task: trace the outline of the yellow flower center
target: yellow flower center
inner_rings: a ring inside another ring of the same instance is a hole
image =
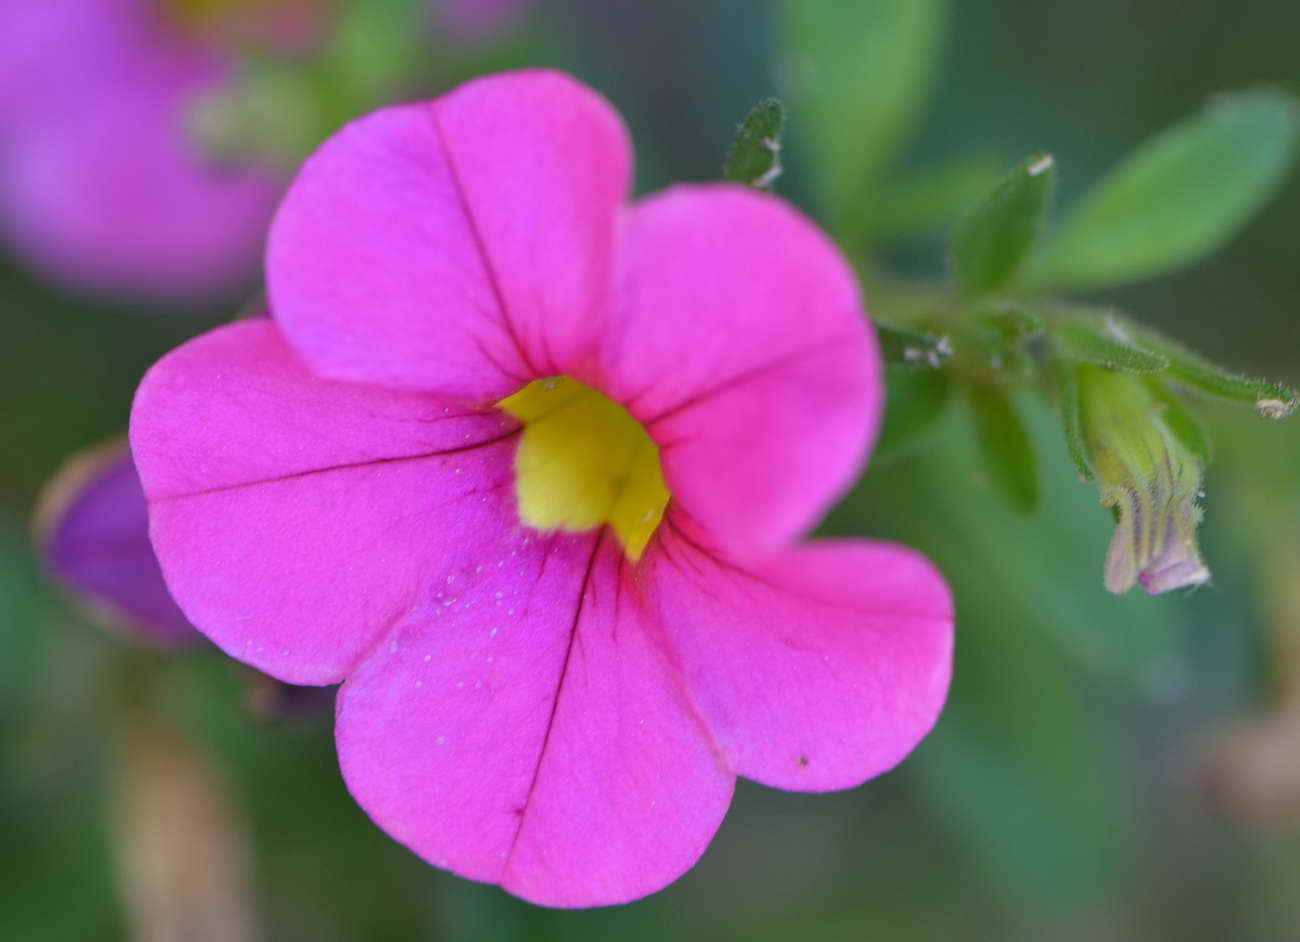
[[[522,522],[538,530],[581,532],[608,524],[632,561],[638,560],[659,524],[670,496],[664,481],[658,448],[640,423],[621,406],[594,389],[567,376],[536,380],[496,405],[525,424],[515,461],[517,501]]]

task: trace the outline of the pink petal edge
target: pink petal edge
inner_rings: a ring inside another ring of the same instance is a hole
[[[341,681],[390,624],[414,611],[438,607],[434,588],[475,527],[499,533],[501,519],[515,520],[512,459],[516,425],[500,412],[465,412],[423,395],[318,379],[299,364],[270,320],[248,320],[215,330],[173,351],[149,372],[137,393],[131,424],[132,445],[151,509],[151,539],[172,593],[191,622],[231,655],[289,683],[320,684]]]
[[[879,422],[883,399],[880,357],[859,299],[856,278],[836,247],[809,221],[780,199],[732,185],[677,186],[638,203],[627,215],[615,328],[602,347],[600,387],[627,406],[660,445],[666,480],[675,500],[735,555],[752,555],[776,549],[810,527],[857,477]]]
[[[273,223],[267,265],[272,306],[291,343],[322,376],[430,391],[478,404],[494,403],[535,378],[562,373],[586,356],[605,323],[616,221],[630,182],[631,154],[626,131],[616,112],[594,92],[563,74],[538,70],[475,79],[435,102],[384,109],[350,124],[323,145],[300,171]]]
[[[626,902],[663,888],[692,866],[705,850],[729,805],[734,780],[685,694],[674,665],[668,660],[621,551],[608,533],[512,540],[506,568],[493,566],[491,540],[470,549],[465,566],[483,552],[484,572],[469,576],[444,616],[400,622],[340,692],[337,732],[341,769],[355,798],[382,828],[434,864],[471,879],[493,882],[530,901],[550,906],[579,907]]]
[[[821,791],[855,786],[897,765],[933,727],[945,701],[951,674],[954,611],[948,586],[932,564],[917,552],[900,545],[860,540],[813,541],[741,567],[698,543],[678,514],[645,559],[647,592],[681,663],[697,706],[739,775],[785,790]]]

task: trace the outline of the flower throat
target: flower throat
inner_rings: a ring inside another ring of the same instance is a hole
[[[670,495],[663,478],[658,446],[627,410],[594,389],[567,376],[536,380],[496,405],[525,424],[515,461],[516,493],[520,516],[525,524],[539,530],[581,532],[608,524],[633,562],[639,559],[661,520]]]

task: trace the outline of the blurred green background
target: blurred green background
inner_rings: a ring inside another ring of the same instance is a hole
[[[376,829],[346,795],[334,758],[328,708],[274,723],[249,705],[250,672],[207,648],[175,660],[140,652],[90,626],[44,577],[30,547],[29,525],[38,489],[68,454],[123,431],[133,390],[146,366],[181,340],[229,318],[241,299],[192,311],[85,302],[5,261],[0,269],[0,832],[0,939],[129,939],[117,878],[133,755],[158,746],[123,734],[112,717],[138,709],[130,690],[202,751],[251,837],[247,880],[267,939],[1131,939],[1300,940],[1300,423],[1267,425],[1248,413],[1208,408],[1219,451],[1208,477],[1203,549],[1216,581],[1191,595],[1110,597],[1102,587],[1102,563],[1112,524],[1093,487],[1078,482],[1047,408],[1029,407],[1046,476],[1044,506],[1028,521],[1003,508],[979,476],[966,418],[955,409],[920,451],[871,472],[826,524],[829,531],[894,537],[915,544],[938,560],[956,590],[959,638],[954,692],[936,732],[896,771],[851,792],[819,796],[784,794],[741,782],[732,811],[700,865],[661,894],[627,906],[590,912],[548,912],[428,867]],[[1003,167],[1038,149],[1056,154],[1065,203],[1152,132],[1197,109],[1215,92],[1271,83],[1300,93],[1300,22],[1293,0],[1101,0],[1097,2],[966,0],[953,5],[932,98],[902,159],[903,171],[991,155]],[[554,1],[537,4],[500,64],[558,64],[605,92],[632,125],[643,193],[679,179],[715,179],[736,123],[757,99],[782,91],[780,20],[761,0]],[[1300,175],[1292,175],[1279,198],[1226,250],[1190,270],[1109,295],[1133,314],[1240,371],[1300,383]],[[816,213],[798,108],[792,108],[781,192]],[[884,247],[891,263],[912,273],[939,271],[940,242],[923,238]]]

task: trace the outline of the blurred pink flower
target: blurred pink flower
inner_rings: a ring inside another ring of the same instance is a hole
[[[344,683],[335,727],[342,771],[354,796],[380,826],[434,864],[546,905],[583,906],[623,902],[659,889],[693,865],[722,821],[738,774],[780,788],[815,791],[853,786],[896,765],[933,725],[947,693],[953,612],[946,583],[922,556],[898,545],[854,540],[791,545],[857,477],[881,413],[880,361],[851,270],[825,235],[779,198],[728,184],[679,186],[626,207],[632,156],[622,121],[598,95],[561,74],[531,71],[478,79],[433,102],[385,109],[347,126],[306,163],[275,219],[267,261],[274,319],[239,322],[195,339],[164,358],[141,383],[132,417],[132,442],[150,504],[154,544],[173,592],[194,623],[230,654],[290,683]]]
[[[13,250],[43,273],[89,291],[171,299],[207,295],[253,276],[269,219],[283,183],[275,174],[250,167],[215,166],[191,144],[186,107],[198,95],[224,79],[233,63],[217,41],[181,26],[178,14],[167,15],[168,5],[141,0],[11,0],[0,13],[0,229]]]

